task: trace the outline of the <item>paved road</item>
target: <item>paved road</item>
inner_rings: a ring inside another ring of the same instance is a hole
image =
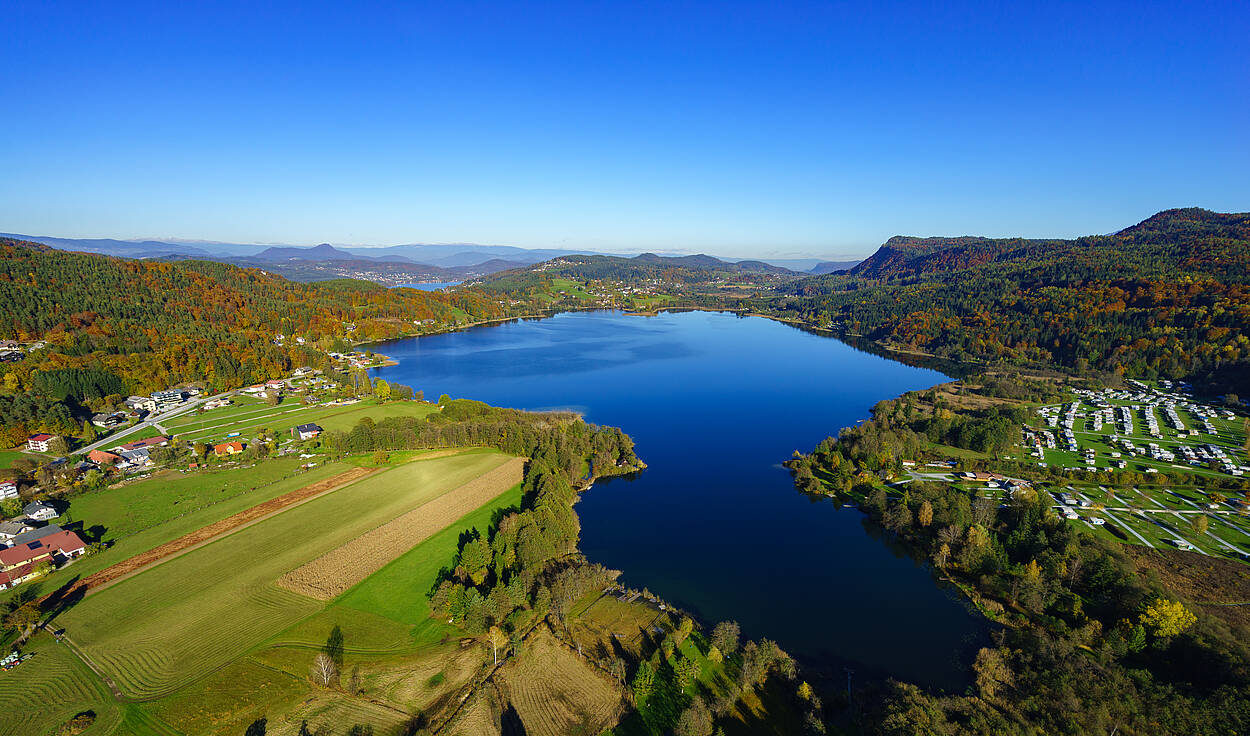
[[[76,451],[76,454],[83,454],[106,447],[112,447],[122,444],[121,440],[125,437],[148,427],[152,427],[164,432],[161,426],[162,422],[185,414],[208,401],[232,395],[236,392],[232,390],[211,396],[202,396],[191,400],[163,414],[151,414],[142,421],[126,429],[120,431],[94,443]]]

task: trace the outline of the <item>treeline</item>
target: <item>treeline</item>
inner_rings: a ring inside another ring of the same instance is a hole
[[[606,476],[637,463],[632,440],[618,429],[587,424],[575,414],[567,412],[536,413],[494,407],[479,401],[443,398],[440,411],[426,418],[392,417],[375,423],[367,416],[348,432],[328,431],[321,436],[322,443],[333,451],[356,454],[380,450],[411,450],[444,447],[492,446],[509,454],[539,458],[568,477],[569,483],[582,482],[593,476]]]
[[[1047,495],[1030,489],[1016,491],[1006,504],[946,484],[911,482],[892,495],[870,472],[852,479],[865,498],[861,508],[964,590],[981,610],[1005,625],[995,635],[995,645],[981,650],[974,661],[975,688],[966,695],[934,694],[904,683],[860,694],[862,726],[880,734],[1034,734],[1043,733],[1122,734],[1218,734],[1243,732],[1250,727],[1250,650],[1244,633],[1174,597],[1150,575],[1139,571],[1117,544],[1101,540],[1056,516]],[[840,478],[840,467],[869,470],[916,429],[903,402],[892,402],[867,421],[793,463],[800,488],[810,473]],[[965,419],[970,422],[989,420],[988,412]]]
[[[753,308],[947,358],[1002,364],[1062,365],[1071,371],[1195,380],[1248,394],[1250,387],[1250,216],[1213,213],[1201,210],[1167,211],[1115,235],[1048,241],[972,239],[894,239],[849,274],[803,279],[783,286],[779,297],[749,302]]]
[[[848,493],[873,481],[893,477],[903,472],[905,461],[919,461],[941,457],[930,447],[933,443],[985,453],[998,453],[1010,449],[1020,436],[1027,412],[1021,408],[991,406],[984,409],[953,411],[932,392],[909,392],[896,400],[883,400],[873,407],[872,420],[842,429],[837,439],[828,436],[808,455],[797,454],[785,463],[795,476],[797,485],[806,492],[819,493],[829,488],[837,492]]]

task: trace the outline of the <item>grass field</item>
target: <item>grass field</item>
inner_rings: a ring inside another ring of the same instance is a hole
[[[434,714],[457,703],[455,696],[490,655],[481,647],[460,647],[458,629],[430,617],[426,595],[440,569],[453,559],[461,531],[473,528],[485,531],[498,510],[520,505],[521,493],[518,485],[425,540],[322,609],[269,639],[243,658],[151,706],[156,715],[187,733],[241,733],[255,718],[268,717],[270,734],[293,734],[305,717],[313,725],[324,723],[338,734],[354,723],[369,723],[381,734],[393,732],[398,709]],[[312,656],[337,624],[345,634],[346,669],[359,666],[366,693],[356,697],[308,688],[307,673]],[[388,703],[391,707],[361,706],[361,699]],[[488,451],[474,450],[469,455],[496,455]]]
[[[227,434],[238,432],[246,438],[265,428],[279,435],[289,435],[289,430],[298,424],[315,423],[327,430],[350,430],[362,418],[369,416],[375,421],[394,416],[425,416],[437,410],[437,406],[418,402],[395,402],[380,404],[372,400],[344,406],[301,405],[291,398],[276,406],[269,406],[257,400],[240,398],[235,405],[212,410],[199,415],[189,415],[172,420],[165,425],[169,432],[189,441],[223,441]]]
[[[106,733],[121,722],[122,715],[105,686],[67,647],[45,633],[34,637],[23,652],[34,653],[34,657],[8,672],[0,672],[0,736],[28,736],[55,732],[58,727],[81,711],[94,709],[98,720],[93,732]]]
[[[324,607],[323,603],[277,587],[274,582],[286,572],[499,465],[506,457],[498,453],[481,452],[410,463],[322,496],[88,596],[57,620],[94,661],[111,673],[124,693],[142,699],[167,695],[188,682],[226,664]]]
[[[342,472],[351,466],[344,463],[327,463],[307,471],[297,472],[299,460],[283,458],[265,462],[254,467],[205,472],[184,475],[174,472],[116,487],[72,497],[68,514],[57,521],[76,530],[80,525],[90,539],[98,532],[113,544],[101,553],[82,558],[42,579],[0,593],[0,604],[16,596],[50,592],[73,579],[81,578],[275,497]]]
[[[618,685],[562,645],[544,630],[540,630],[527,639],[526,655],[512,660],[495,676],[499,689],[507,698],[524,728],[524,733],[533,736],[564,736],[568,734],[597,734],[616,722],[623,709],[622,691]]]
[[[524,458],[513,458],[457,488],[453,492],[434,495],[410,511],[391,520],[362,537],[358,537],[285,575],[279,581],[279,586],[322,600],[330,600],[362,581],[411,548],[468,513],[486,504],[512,487],[520,485],[525,463]],[[420,487],[420,483],[412,476],[422,476],[425,470],[424,464],[438,461],[432,460],[406,464],[387,473],[383,480],[392,485]]]

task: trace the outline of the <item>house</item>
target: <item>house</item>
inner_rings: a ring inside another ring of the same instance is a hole
[[[0,581],[8,587],[33,577],[36,568],[43,563],[58,564],[82,556],[86,551],[86,546],[78,535],[73,532],[62,529],[39,539],[17,543],[6,549],[0,550],[0,570],[6,574],[4,579]]]
[[[10,543],[14,545],[19,545],[42,539],[49,536],[57,533],[63,530],[59,525],[51,523],[41,527],[33,527],[27,524],[28,530],[14,537]]]
[[[265,386],[269,389],[275,390],[279,390],[284,389],[286,385],[285,381],[278,379],[266,381]]]
[[[39,433],[29,437],[27,441],[27,449],[36,452],[46,453],[51,451],[50,444],[56,436],[45,433]]]
[[[36,501],[28,504],[24,507],[23,512],[27,518],[37,521],[47,521],[51,519],[56,518],[59,514],[54,507],[45,502],[40,501]]]
[[[99,450],[93,450],[88,455],[88,460],[97,465],[114,465],[123,459],[118,455],[110,452]]]
[[[0,500],[15,498],[18,496],[18,487],[16,482],[11,480],[7,480],[3,481],[0,481]]]
[[[20,535],[35,528],[24,521],[14,520],[9,521],[0,522],[0,542],[7,544],[11,542]]]
[[[314,423],[305,423],[292,428],[292,435],[301,440],[305,440],[317,437],[322,431],[321,427]]]
[[[150,413],[156,410],[157,406],[157,402],[150,397],[132,396],[124,400],[124,404],[133,411],[137,412],[141,411]]]
[[[160,436],[138,440],[124,444],[117,448],[123,455],[125,451],[148,450],[154,447],[163,447],[168,445],[171,439],[169,436],[160,435]]]
[[[148,448],[144,447],[138,449],[120,450],[119,453],[123,461],[116,466],[118,469],[127,470],[146,467],[152,463]]]
[[[93,416],[91,420],[93,425],[103,428],[111,428],[125,423],[126,419],[125,414],[121,413],[100,413]]]
[[[155,404],[155,410],[163,411],[178,405],[184,400],[184,393],[180,390],[165,390],[152,393],[152,400]]]
[[[246,444],[237,441],[219,444],[214,447],[214,452],[218,457],[229,456],[241,453],[245,450]]]

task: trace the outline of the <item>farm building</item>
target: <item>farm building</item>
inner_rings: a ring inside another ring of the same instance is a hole
[[[233,455],[241,453],[245,450],[246,446],[244,443],[236,441],[219,444],[214,447],[214,454],[220,457]]]
[[[50,452],[50,445],[55,436],[47,433],[39,433],[29,437],[27,441],[27,449],[36,452]]]
[[[322,431],[321,427],[314,423],[305,423],[292,428],[292,433],[294,437],[303,440],[311,439],[317,437]]]

